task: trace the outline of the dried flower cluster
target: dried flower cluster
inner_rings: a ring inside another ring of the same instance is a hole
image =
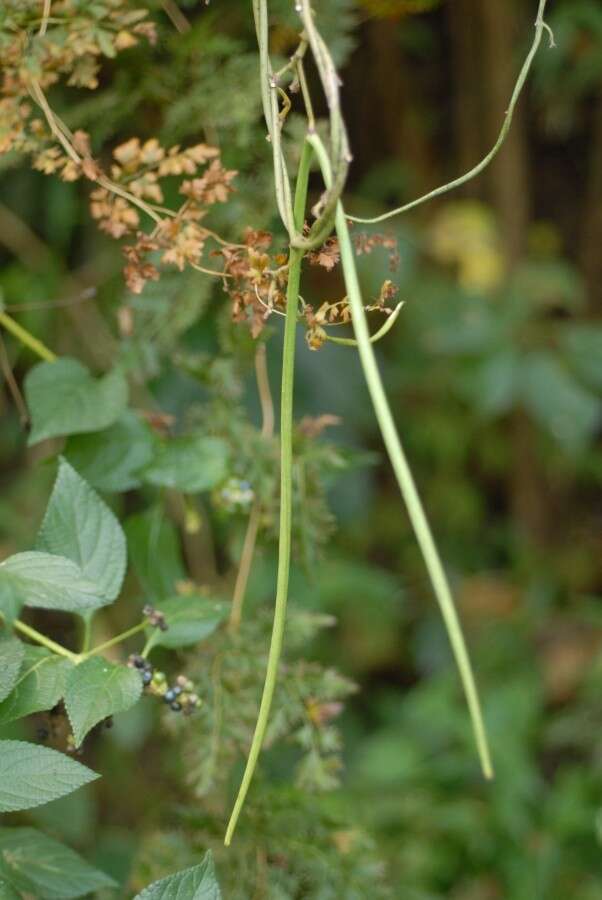
[[[147,281],[160,279],[160,265],[171,265],[182,271],[187,265],[220,278],[231,300],[233,321],[246,323],[254,337],[258,337],[272,313],[284,314],[288,273],[287,253],[272,250],[273,238],[269,232],[247,229],[242,244],[232,244],[204,226],[205,217],[211,206],[228,201],[236,172],[223,167],[217,148],[201,143],[183,149],[178,145],[164,148],[154,136],[144,142],[135,136],[115,148],[107,167],[93,156],[89,135],[81,129],[72,133],[47,102],[46,91],[60,81],[74,87],[97,88],[100,61],[135,45],[142,38],[155,42],[155,30],[144,9],[129,9],[126,0],[110,0],[84,8],[75,0],[58,0],[42,7],[39,0],[11,1],[0,26],[0,51],[4,64],[0,94],[0,153],[14,151],[31,155],[35,169],[71,182],[84,177],[95,184],[90,197],[91,214],[105,234],[123,242],[125,283],[132,292],[139,295]],[[344,299],[322,303],[317,310],[301,300],[298,319],[306,325],[308,346],[317,350],[328,338],[323,326],[347,324],[350,320],[348,301]],[[355,237],[356,253],[365,254],[380,246],[389,250],[391,269],[398,261],[395,239],[379,234],[360,234]],[[308,256],[309,263],[331,271],[339,264],[340,254],[337,238],[331,238]],[[177,209],[165,208],[163,179],[178,179],[181,202]],[[396,292],[391,282],[385,282],[379,298],[370,308],[389,313],[386,303]],[[208,240],[213,244],[211,255],[222,263],[219,271],[201,264]]]
[[[272,313],[283,314],[286,303],[286,289],[288,270],[286,254],[269,252],[274,238],[269,232],[247,229],[244,244],[226,247],[219,250],[225,261],[224,271],[230,277],[223,285],[231,300],[233,321],[248,324],[253,337],[258,337]],[[351,323],[351,313],[347,297],[331,302],[324,302],[317,309],[302,300],[298,317],[307,327],[306,339],[310,349],[318,350],[328,338],[323,326],[343,325]],[[389,250],[391,268],[398,262],[397,244],[394,238],[380,234],[359,234],[354,238],[357,255],[366,254],[379,246]],[[320,247],[306,256],[311,265],[320,266],[330,272],[334,270],[340,261],[339,241],[334,237],[329,239]],[[389,314],[393,311],[386,305],[397,295],[397,288],[389,279],[382,284],[379,296],[365,310]]]
[[[37,0],[9,0],[3,6],[0,24],[0,54],[3,64],[0,92],[0,154],[12,150],[36,156],[50,149],[45,146],[47,135],[34,111],[39,102],[39,94],[61,80],[72,87],[95,89],[98,85],[98,74],[102,57],[113,58],[119,52],[137,44],[141,38],[154,42],[156,38],[154,23],[146,21],[147,13],[145,9],[132,10],[126,0],[108,0],[101,4],[82,4],[74,0],[56,0],[47,19],[42,18],[42,4]],[[44,170],[44,162],[40,161],[38,168]]]
[[[224,270],[229,277],[223,284],[232,302],[232,321],[248,324],[253,337],[257,337],[262,331],[266,321],[273,312],[283,311],[286,303],[285,293],[288,276],[287,256],[283,253],[270,253],[273,237],[269,232],[247,229],[243,245],[224,247],[219,251],[224,259]]]
[[[108,174],[92,155],[89,135],[82,130],[72,133],[51,108],[44,91],[61,80],[74,87],[96,88],[99,60],[135,45],[142,36],[154,42],[155,32],[143,9],[131,10],[125,0],[110,0],[106,3],[87,5],[84,16],[76,0],[59,0],[43,13],[39,0],[11,4],[0,25],[0,54],[4,63],[0,96],[0,153],[14,151],[31,155],[35,169],[71,182],[83,177],[96,183],[91,196],[91,212],[102,230],[116,239],[130,238],[124,250],[126,257],[125,276],[129,289],[138,294],[147,280],[159,278],[158,263],[171,264],[182,270],[187,263],[198,267],[209,232],[199,224],[211,205],[228,200],[235,172],[224,169],[217,149],[201,143],[183,150],[178,145],[164,149],[154,137],[143,143],[136,136],[115,149]],[[162,178],[182,177],[179,189],[183,199],[178,210],[165,209]],[[141,214],[155,224],[150,234],[141,228]]]
[[[226,242],[200,224],[210,206],[226,201],[233,189],[231,183],[237,172],[223,168],[217,149],[202,143],[183,150],[177,145],[166,150],[153,138],[142,144],[138,138],[133,138],[113,150],[114,162],[111,168],[111,185],[96,188],[91,197],[91,212],[102,230],[116,239],[131,237],[124,249],[126,264],[124,272],[127,285],[132,292],[140,294],[146,281],[159,279],[158,262],[174,265],[181,271],[187,265],[199,267],[207,239],[211,236],[220,243]],[[181,181],[179,191],[184,199],[176,212],[162,206],[164,198],[161,179],[180,176],[195,176]],[[151,213],[156,224],[151,233],[140,230],[140,210]]]

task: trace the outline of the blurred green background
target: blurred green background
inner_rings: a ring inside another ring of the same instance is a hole
[[[602,8],[597,0],[551,0],[548,20],[558,46],[541,50],[505,147],[487,172],[458,192],[377,230],[397,237],[401,265],[390,275],[385,252],[358,259],[366,297],[377,296],[382,279],[392,277],[405,304],[397,324],[377,350],[392,406],[458,599],[482,694],[497,775],[489,786],[480,777],[466,712],[443,627],[378,434],[354,350],[330,345],[313,354],[299,335],[295,415],[342,417],[313,463],[327,490],[335,527],[326,546],[296,560],[290,592],[294,610],[336,616],[336,624],[305,643],[304,657],[337,670],[358,685],[339,720],[344,743],[341,786],[316,793],[292,784],[293,752],[286,740],[269,750],[252,801],[255,807],[230,855],[219,848],[224,818],[242,767],[240,752],[223,762],[221,794],[195,798],[186,776],[213,737],[203,716],[176,727],[157,722],[154,707],[143,704],[89,744],[83,759],[105,775],[100,784],[21,818],[58,834],[123,880],[124,895],[213,847],[226,898],[399,898],[405,900],[594,900],[602,896],[602,569],[602,402]],[[466,171],[488,150],[498,133],[518,69],[532,37],[535,0],[329,0],[315,9],[341,67],[345,110],[354,156],[346,208],[359,215],[376,215]],[[134,299],[125,295],[119,250],[89,219],[86,184],[66,184],[31,170],[26,160],[9,155],[0,159],[0,286],[7,309],[50,346],[101,370],[119,357],[163,411],[184,422],[205,396],[180,361],[184,354],[205,354],[214,404],[227,403],[232,368],[242,373],[237,404],[258,422],[249,340],[228,324],[227,300],[219,287],[197,273],[167,276]],[[220,228],[235,239],[246,225],[273,229],[282,244],[271,187],[270,158],[260,114],[256,59],[249,4],[240,0],[214,0],[209,4],[180,3],[190,26],[178,33],[161,3],[150,7],[160,33],[156,47],[138,46],[103,64],[99,90],[58,89],[52,99],[71,128],[86,128],[99,158],[133,135],[186,144],[206,140],[219,145],[226,165],[238,169],[237,192],[220,213]],[[0,413],[0,557],[31,544],[55,471],[25,447],[26,438],[5,373],[8,365],[20,384],[34,359],[5,335]],[[206,500],[193,577],[225,589],[246,522]],[[248,607],[254,666],[262,673],[273,590],[275,542],[267,532],[254,564]],[[302,293],[312,303],[343,295],[342,275],[307,267]],[[294,50],[295,20],[291,2],[272,4],[274,54]],[[275,324],[268,350],[273,393],[277,395],[281,335]],[[154,499],[131,492],[111,501],[126,518]],[[124,306],[134,312],[134,333],[120,338],[117,316]],[[243,711],[252,723],[260,681],[255,680]],[[108,613],[107,629],[128,625],[127,610]],[[292,114],[289,151],[293,159],[301,122]],[[182,660],[193,671],[203,664],[203,650]],[[320,509],[318,530],[331,527]],[[10,731],[31,737],[33,725]]]

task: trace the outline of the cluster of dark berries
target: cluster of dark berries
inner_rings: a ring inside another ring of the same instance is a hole
[[[176,679],[176,683],[172,687],[168,687],[163,696],[164,702],[168,704],[173,711],[182,711],[185,715],[189,715],[200,705],[200,700],[198,696],[194,691],[194,685],[192,681],[185,676],[179,675]]]
[[[138,655],[132,655],[127,663],[141,672],[143,683],[148,692],[161,698],[175,712],[182,711],[185,715],[189,715],[200,705],[200,699],[194,691],[194,683],[182,675],[178,676],[174,685],[170,686],[163,671],[155,670],[149,661]]]
[[[151,663],[143,657],[139,655],[131,655],[128,660],[128,665],[139,670],[141,673],[142,680],[145,687],[151,684],[153,677],[153,668]]]
[[[158,628],[162,631],[168,630],[168,626],[163,613],[155,608],[150,604],[146,604],[143,608],[143,614],[147,619],[150,625]]]

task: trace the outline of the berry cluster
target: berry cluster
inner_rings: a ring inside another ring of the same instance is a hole
[[[142,680],[147,692],[159,697],[175,712],[182,712],[186,715],[190,715],[200,704],[200,699],[194,691],[194,684],[185,675],[178,675],[173,686],[169,686],[164,672],[154,669],[151,663],[143,657],[138,655],[132,655],[128,661],[128,665],[137,669],[141,672]]]

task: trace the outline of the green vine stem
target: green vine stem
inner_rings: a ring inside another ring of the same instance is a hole
[[[18,323],[0,308],[0,326],[2,326],[25,346],[31,350],[42,359],[48,362],[55,362],[58,357],[40,341]]]
[[[226,847],[230,844],[251,783],[266,732],[276,683],[277,672],[282,649],[287,603],[291,546],[293,434],[293,399],[296,326],[302,258],[304,254],[302,250],[290,247],[282,370],[280,436],[281,478],[279,544],[277,583],[274,616],[265,681],[256,725],[243,777],[226,832],[225,841]],[[294,225],[299,232],[303,226],[308,186],[310,162],[312,154],[310,146],[304,142],[297,178],[294,203]]]
[[[336,228],[340,246],[341,260],[362,367],[381,433],[423,557],[448,633],[466,696],[484,777],[493,778],[493,768],[477,690],[465,642],[446,576],[418,493],[400,441],[382,382],[370,339],[347,221],[342,204],[339,200],[336,216]],[[318,158],[326,184],[331,182],[330,160],[322,142],[315,133],[307,137]]]
[[[530,71],[533,62],[542,40],[544,31],[548,33],[551,48],[555,47],[554,35],[552,30],[543,18],[548,0],[540,0],[535,25],[535,37],[517,78],[498,138],[489,153],[475,166],[465,174],[404,205],[378,216],[370,218],[357,217],[347,214],[347,220],[364,224],[375,224],[411,210],[437,197],[447,193],[463,185],[477,176],[489,165],[501,148],[511,127],[515,109]]]

